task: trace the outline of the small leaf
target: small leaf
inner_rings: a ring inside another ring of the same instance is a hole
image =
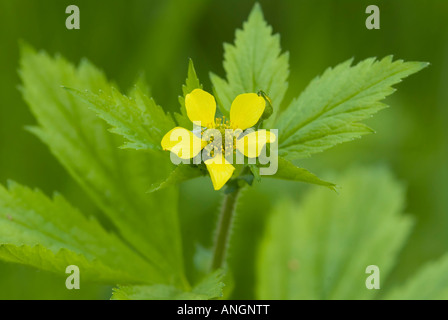
[[[313,184],[324,186],[336,191],[337,187],[335,184],[322,180],[310,172],[305,169],[297,167],[292,163],[282,157],[278,157],[278,169],[276,174],[271,176],[266,176],[273,178],[286,180],[297,181]]]
[[[257,166],[253,164],[249,164],[248,166],[255,179],[259,182],[261,181],[260,170],[261,169]]]
[[[186,82],[182,87],[183,96],[185,97],[185,96],[193,91],[193,90],[198,89],[202,89],[203,87],[198,78],[196,71],[194,67],[193,59],[189,59],[188,73],[187,77]]]
[[[204,175],[204,172],[199,169],[198,167],[186,164],[180,164],[175,167],[173,171],[168,175],[168,177],[155,183],[151,185],[149,190],[147,192],[149,193],[157,191],[167,187],[179,184],[182,182]]]
[[[190,93],[196,89],[202,89],[203,87],[198,78],[196,73],[192,59],[189,60],[188,73],[186,83],[182,86],[183,96],[179,96],[179,102],[181,106],[181,113],[175,113],[174,116],[179,126],[186,128],[192,127],[192,123],[188,117],[186,110],[185,103],[185,99],[186,95]]]

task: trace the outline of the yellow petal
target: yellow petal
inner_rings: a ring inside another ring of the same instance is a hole
[[[202,127],[213,128],[215,123],[216,103],[215,98],[210,94],[203,90],[199,89],[195,89],[190,93],[186,95],[185,100],[185,105],[188,117],[192,122],[196,122],[200,121]]]
[[[238,128],[244,130],[253,126],[258,122],[264,111],[266,103],[263,97],[261,97],[254,93],[239,94],[232,103],[230,111],[230,122],[234,129]]]
[[[218,154],[213,158],[209,159],[204,162],[205,163],[209,173],[215,190],[220,190],[226,183],[231,177],[235,168],[234,166],[227,162],[222,154]]]
[[[195,135],[190,131],[184,128],[180,127],[176,127],[169,131],[163,138],[161,142],[162,147],[164,150],[168,150],[174,153],[182,159],[189,159],[195,157],[202,149],[208,143]]]
[[[259,131],[252,132],[237,140],[236,143],[236,148],[248,158],[252,158],[259,157],[263,148],[267,143],[271,143],[276,140],[276,136],[272,133],[265,130],[257,130]]]

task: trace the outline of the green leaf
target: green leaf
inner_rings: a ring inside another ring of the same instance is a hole
[[[343,191],[340,195],[318,188],[312,189],[303,199],[300,206],[291,200],[285,199],[279,202],[268,221],[266,233],[259,250],[257,278],[258,278],[257,297],[261,299],[365,299],[374,297],[378,290],[368,290],[365,285],[366,277],[366,266],[377,265],[381,272],[381,284],[383,284],[395,262],[398,254],[410,232],[412,221],[409,216],[402,215],[404,204],[404,187],[396,181],[385,168],[373,168],[364,169],[356,168],[339,177]]]
[[[237,30],[235,36],[235,45],[224,44],[224,67],[227,79],[225,80],[213,74],[210,75],[214,88],[222,113],[227,116],[232,102],[237,95],[244,93],[255,93],[262,89],[270,97],[274,111],[273,116],[268,120],[273,121],[276,114],[279,109],[288,86],[287,79],[289,74],[288,53],[281,53],[280,38],[278,34],[272,36],[272,27],[265,22],[261,8],[259,4],[256,3],[249,16],[248,20],[244,24],[242,30]]]
[[[174,116],[176,120],[179,125],[185,128],[192,128],[193,124],[189,119],[186,110],[185,103],[185,99],[186,95],[190,93],[196,89],[204,89],[198,78],[196,73],[192,59],[189,60],[188,72],[187,76],[186,83],[182,86],[183,96],[179,96],[179,102],[181,106],[181,113],[175,113]]]
[[[151,282],[163,280],[160,271],[149,264],[113,234],[105,231],[99,223],[93,218],[88,219],[72,206],[60,195],[55,195],[51,200],[38,190],[34,191],[10,181],[8,190],[0,185],[0,259],[10,262],[23,264],[64,275],[66,267],[70,265],[78,265],[83,279],[98,282],[105,282],[110,284],[121,283],[128,283]]]
[[[333,183],[322,180],[307,170],[296,166],[292,163],[286,160],[281,157],[278,157],[278,169],[275,175],[267,176],[273,178],[286,180],[297,181],[313,184],[324,186],[336,191],[337,186]]]
[[[20,72],[23,83],[23,95],[40,126],[29,129],[34,133],[47,145],[55,156],[115,225],[122,237],[143,256],[149,263],[163,272],[165,278],[158,283],[184,282],[183,262],[177,208],[177,191],[170,188],[159,192],[155,195],[146,194],[147,187],[169,174],[173,165],[165,160],[163,152],[141,152],[117,148],[124,142],[121,137],[109,133],[105,122],[97,117],[86,102],[76,98],[61,86],[94,92],[101,90],[106,94],[112,96],[112,88],[103,74],[85,59],[77,69],[61,57],[52,58],[44,53],[36,53],[28,47],[23,47]]]
[[[140,73],[136,79],[134,86],[129,89],[131,90],[128,90],[128,95],[131,97],[135,97],[137,94],[142,94],[148,97],[152,96],[151,95],[151,89],[147,81],[145,73]],[[137,91],[141,92],[137,93]]]
[[[217,270],[207,276],[190,291],[183,291],[171,286],[163,285],[141,286],[121,286],[113,290],[112,300],[207,300],[219,298],[223,295],[222,291],[224,286],[222,282],[223,274],[221,270]]]
[[[173,171],[165,178],[151,185],[150,189],[148,191],[149,193],[163,189],[167,187],[176,185],[188,180],[204,175],[205,173],[198,168],[187,164],[180,164],[175,167]]]
[[[415,276],[410,279],[402,286],[397,288],[386,294],[385,299],[402,300],[448,300],[448,254],[445,254],[443,257],[436,261],[430,263],[422,268]]]
[[[249,164],[248,166],[254,178],[259,182],[261,181],[260,168],[254,164]]]
[[[139,150],[161,150],[161,141],[165,133],[172,129],[175,125],[172,119],[164,112],[162,108],[155,103],[153,99],[146,96],[137,85],[132,92],[133,96],[129,97],[125,96],[118,92],[115,88],[111,87],[107,92],[101,91],[97,94],[87,91],[82,91],[70,88],[66,88],[75,95],[90,103],[93,110],[112,127],[109,131],[122,136],[128,140],[122,147]]]
[[[314,79],[297,99],[293,100],[289,107],[280,115],[275,126],[281,134],[279,144],[279,154],[288,158],[305,158],[314,153],[320,152],[337,144],[349,141],[374,131],[360,122],[388,106],[379,102],[394,92],[393,85],[400,82],[404,78],[426,67],[428,63],[418,62],[404,62],[400,60],[392,61],[392,56],[388,56],[378,61],[374,58],[369,58],[352,67],[352,59],[332,68],[327,69],[322,76]]]

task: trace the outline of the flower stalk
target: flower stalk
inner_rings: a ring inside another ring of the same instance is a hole
[[[228,246],[230,238],[233,221],[236,209],[236,206],[241,189],[242,188],[238,187],[232,193],[226,194],[222,205],[218,223],[215,235],[215,239],[213,251],[213,256],[212,260],[211,269],[214,270],[224,267],[226,260]]]

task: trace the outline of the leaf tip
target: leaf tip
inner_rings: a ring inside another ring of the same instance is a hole
[[[332,184],[332,185],[328,187],[338,195],[340,195],[340,191],[342,190],[342,187],[336,184]]]
[[[19,38],[18,43],[20,54],[22,58],[27,55],[36,53],[35,52],[35,50],[29,43],[22,39],[20,39]]]

